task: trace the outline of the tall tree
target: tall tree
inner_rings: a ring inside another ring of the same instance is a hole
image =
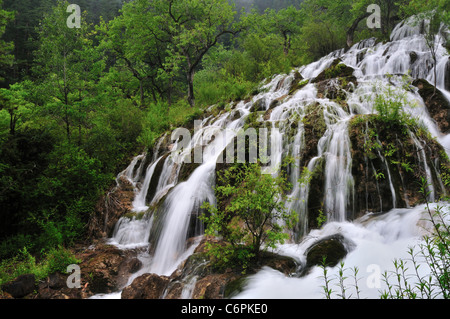
[[[127,4],[123,7],[122,14],[107,24],[103,23],[101,28],[105,35],[100,47],[114,56],[117,61],[116,67],[128,70],[139,83],[139,89],[140,103],[141,107],[145,107],[145,94],[148,88],[152,96],[154,101],[166,94],[170,101],[171,91],[162,75],[166,74],[164,66],[167,55],[167,44],[169,41],[168,34],[162,31],[161,27],[156,19],[157,14],[149,5],[149,0],[137,0]]]
[[[211,48],[217,44],[220,38],[226,34],[235,34],[239,31],[233,29],[232,24],[236,13],[233,6],[226,0],[185,0],[181,1],[169,0],[156,0],[151,3],[156,9],[155,13],[160,13],[156,18],[161,28],[170,36],[170,43],[168,43],[168,50],[171,56],[167,59],[166,67],[172,70],[182,67],[185,74],[188,88],[187,97],[188,101],[191,106],[195,105],[194,86],[194,75],[202,60],[205,55]]]
[[[12,54],[12,49],[13,51],[14,46],[12,42],[8,42],[2,39],[5,32],[6,26],[14,17],[13,13],[2,9],[2,0],[0,0],[0,69],[5,71],[7,67],[12,65],[14,58]],[[4,76],[3,71],[0,74],[0,81],[1,83],[4,79],[1,77]]]
[[[69,5],[68,1],[59,1],[57,5],[47,14],[42,22],[38,31],[39,37],[39,46],[36,52],[36,65],[34,69],[41,91],[45,98],[44,107],[46,112],[63,122],[67,139],[71,141],[72,126],[76,125],[80,134],[83,123],[86,118],[89,107],[85,100],[89,94],[89,88],[98,77],[103,68],[102,64],[92,43],[92,32],[82,16],[80,28],[70,28],[67,23],[70,14],[66,12]]]
[[[247,17],[246,27],[252,32],[261,32],[260,37],[271,33],[280,36],[282,40],[283,51],[287,56],[291,48],[293,38],[300,34],[301,28],[303,21],[303,12],[292,6],[277,11],[273,9],[266,9],[263,15],[255,11]]]
[[[17,125],[19,121],[23,121],[27,113],[29,113],[33,105],[28,100],[28,91],[23,83],[15,83],[8,89],[0,88],[0,110],[5,109],[9,114],[10,119],[9,124],[9,131],[10,135],[15,135]]]

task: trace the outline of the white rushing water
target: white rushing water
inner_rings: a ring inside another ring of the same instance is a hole
[[[403,88],[398,77],[386,76],[410,74],[414,78],[423,78],[434,84],[433,62],[419,27],[401,23],[392,32],[390,43],[377,43],[375,39],[369,39],[355,45],[346,52],[339,50],[309,65],[300,68],[287,75],[278,75],[262,87],[262,91],[250,101],[237,103],[231,112],[221,113],[216,117],[211,116],[203,120],[200,127],[183,153],[160,154],[160,145],[165,136],[157,143],[151,163],[145,163],[146,154],[135,157],[127,169],[120,174],[130,180],[135,189],[136,195],[133,204],[134,217],[124,217],[117,223],[113,237],[108,241],[122,249],[149,247],[149,251],[140,256],[144,267],[130,278],[129,283],[143,273],[170,275],[184,259],[194,252],[198,240],[191,246],[186,245],[191,218],[205,201],[214,203],[215,168],[218,157],[236,135],[237,130],[241,128],[255,101],[263,101],[266,111],[274,100],[280,101],[265,120],[272,129],[270,144],[270,158],[275,166],[279,165],[286,154],[291,154],[296,160],[295,164],[299,167],[306,163],[300,163],[299,157],[304,144],[304,128],[302,122],[308,106],[315,102],[322,107],[327,130],[318,143],[317,156],[308,163],[308,171],[312,172],[319,159],[325,159],[324,179],[325,189],[324,205],[329,221],[321,230],[314,230],[307,234],[307,207],[309,192],[309,183],[295,183],[291,193],[289,207],[298,212],[301,226],[299,233],[306,236],[298,243],[292,243],[280,246],[277,252],[294,258],[303,264],[305,260],[304,253],[314,240],[332,235],[340,234],[353,243],[353,249],[344,260],[346,268],[359,267],[361,276],[371,278],[360,280],[362,295],[367,298],[378,298],[380,289],[377,279],[370,275],[376,270],[384,271],[392,268],[392,259],[407,257],[408,247],[417,243],[423,233],[418,225],[424,210],[422,206],[412,208],[396,209],[398,200],[388,168],[386,176],[391,188],[391,198],[380,198],[381,202],[391,203],[392,210],[382,215],[350,222],[347,215],[354,196],[354,180],[352,174],[352,160],[348,124],[355,114],[373,114],[373,97],[387,87],[393,87],[404,95],[408,102],[405,111],[418,118],[450,155],[450,138],[440,133],[435,123],[430,117],[416,88]],[[300,278],[288,277],[270,268],[265,268],[250,278],[244,290],[235,298],[323,298],[321,268],[315,267],[307,276]],[[354,74],[359,85],[347,94],[348,110],[337,103],[326,98],[318,98],[316,85],[309,83],[285,100],[297,70],[306,79],[312,79],[332,64],[337,57],[356,70]],[[185,181],[179,182],[180,158],[189,155],[198,147],[202,148],[203,160]],[[437,86],[450,101],[450,92],[445,91],[446,67],[450,57],[443,47],[439,46],[437,53]],[[430,183],[431,200],[435,199],[431,167],[427,166],[426,157],[421,142],[411,135],[418,151],[419,160]],[[191,278],[182,294],[188,299],[197,278]],[[299,123],[291,139],[286,139],[294,119]],[[152,198],[148,198],[149,185],[157,178],[155,192]],[[292,182],[298,181],[302,172],[296,171],[290,177]],[[110,295],[97,297],[116,298],[121,297],[119,292]],[[336,276],[337,267],[330,270],[330,276]],[[163,168],[156,172],[159,165]],[[421,271],[427,271],[424,266]]]
[[[426,217],[424,206],[419,206],[413,209],[395,209],[383,215],[366,220],[362,219],[351,222],[335,222],[329,223],[320,230],[313,230],[300,245],[288,244],[280,246],[277,253],[295,258],[300,264],[305,262],[305,251],[314,241],[339,233],[352,242],[353,247],[343,261],[346,279],[345,284],[347,298],[357,298],[353,270],[355,266],[359,269],[356,277],[358,281],[359,298],[378,299],[387,288],[382,276],[386,272],[390,273],[396,270],[393,261],[397,259],[402,259],[408,262],[411,256],[407,253],[409,248],[420,243],[420,237],[426,233],[423,227],[423,221]],[[309,274],[299,278],[287,276],[273,269],[267,267],[250,277],[243,292],[233,298],[240,299],[324,299],[325,295],[322,287],[325,283],[323,277],[323,269],[319,267],[312,268]],[[339,266],[328,268],[327,278],[331,280],[330,287],[333,291],[331,298],[340,298],[341,291],[338,285],[339,272]],[[419,275],[423,276],[430,273],[430,269],[423,262],[419,268]],[[410,260],[407,266],[409,268],[408,275],[413,275],[409,284],[414,285],[414,268]]]

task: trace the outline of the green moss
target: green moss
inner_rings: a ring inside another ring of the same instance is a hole
[[[291,87],[289,91],[289,95],[293,95],[295,93],[299,90],[306,86],[309,82],[311,80],[307,79],[302,79],[304,80],[296,81],[295,81],[293,85]]]
[[[249,279],[245,276],[243,276],[235,280],[230,281],[225,287],[224,298],[228,299],[233,297],[237,295],[243,291]]]
[[[319,75],[311,81],[313,83],[317,83],[328,79],[353,77],[354,68],[350,67],[345,64],[339,59],[335,59],[331,65],[331,66],[326,69],[319,74]]]
[[[131,219],[140,220],[143,218],[146,213],[147,212],[138,212],[140,213],[134,212],[129,212],[127,213],[123,216],[123,217]]]

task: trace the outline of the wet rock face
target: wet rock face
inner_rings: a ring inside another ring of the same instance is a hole
[[[118,220],[126,214],[132,211],[132,205],[135,195],[133,185],[123,176],[118,179],[118,185],[112,189],[99,200],[96,206],[95,214],[92,214],[88,224],[88,236],[93,239],[105,238],[111,235]]]
[[[418,92],[424,101],[426,107],[431,117],[434,119],[438,126],[440,131],[445,134],[450,133],[450,104],[444,96],[440,90],[436,89],[435,93],[434,86],[427,81],[423,79],[419,79],[412,82],[413,85],[417,87],[420,90]],[[449,82],[450,87],[450,61],[446,67],[448,70],[446,78]]]
[[[81,259],[83,260],[80,266],[82,277],[82,284],[88,284],[89,292],[93,294],[102,293],[110,293],[115,291],[127,282],[129,276],[141,268],[141,263],[136,257],[137,251],[127,251],[121,250],[116,247],[107,245],[99,245],[95,250],[85,252]]]
[[[324,70],[315,78],[310,81],[313,83],[318,83],[327,80],[337,78],[353,78],[356,80],[353,75],[354,71],[353,67],[348,66],[345,64],[339,59],[335,59],[330,66]]]
[[[319,266],[323,264],[323,258],[326,258],[326,265],[330,267],[334,267],[348,254],[349,248],[345,238],[341,234],[337,234],[325,238],[320,240],[312,245],[305,253],[307,262],[306,263],[306,270],[314,266]]]
[[[144,274],[133,281],[131,285],[127,286],[122,292],[121,299],[160,299],[167,287],[170,281],[169,277],[156,275],[157,274]]]
[[[352,172],[355,182],[353,208],[353,218],[357,218],[368,212],[386,212],[394,207],[401,208],[417,205],[422,199],[420,192],[420,179],[427,176],[422,155],[422,150],[426,154],[425,159],[431,173],[436,194],[436,198],[449,190],[443,189],[438,181],[440,165],[447,162],[441,155],[443,150],[438,143],[419,130],[412,134],[419,144],[417,146],[411,134],[403,128],[401,123],[387,125],[374,115],[358,115],[353,118],[349,125],[349,136],[351,141],[352,163]]]
[[[242,276],[232,273],[226,273],[224,274],[212,274],[205,277],[197,281],[192,295],[192,299],[223,299],[225,292],[227,284]]]
[[[445,90],[450,91],[450,57],[446,65],[445,74],[446,74],[445,79]],[[449,44],[450,46],[450,43]],[[450,48],[449,49],[450,51]]]
[[[245,281],[246,276],[256,273],[262,266],[267,266],[277,270],[287,275],[294,273],[298,268],[298,264],[292,258],[271,253],[262,253],[260,261],[248,270],[247,274],[243,275],[239,270],[229,268],[223,271],[216,271],[209,262],[207,255],[205,254],[207,242],[213,242],[218,243],[217,239],[206,237],[199,244],[192,255],[186,260],[174,271],[170,277],[153,274],[145,274],[137,278],[128,286],[122,291],[122,299],[178,299],[186,296],[187,291],[190,299],[222,299],[232,295],[241,289]]]

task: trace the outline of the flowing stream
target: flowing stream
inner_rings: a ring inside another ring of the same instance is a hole
[[[356,44],[346,52],[339,50],[311,64],[298,69],[287,75],[278,75],[262,86],[261,92],[249,101],[237,103],[231,111],[204,119],[192,138],[189,145],[180,153],[161,154],[159,147],[165,136],[157,144],[151,160],[144,154],[136,157],[125,171],[120,174],[130,180],[134,187],[136,195],[133,205],[134,217],[124,217],[120,219],[109,242],[123,249],[149,247],[139,256],[145,266],[130,278],[129,283],[144,272],[168,276],[194,251],[203,229],[192,229],[192,220],[197,218],[201,205],[205,202],[214,203],[215,172],[217,160],[243,127],[257,101],[264,106],[262,111],[267,111],[274,101],[279,101],[267,118],[258,117],[271,128],[270,157],[275,168],[287,153],[294,156],[297,166],[303,165],[298,158],[305,144],[303,121],[308,106],[315,102],[322,107],[326,130],[318,142],[317,155],[308,162],[308,171],[312,172],[321,158],[325,160],[324,173],[325,188],[324,205],[329,220],[322,229],[307,233],[307,207],[309,192],[309,183],[294,183],[289,206],[299,213],[301,229],[297,229],[302,240],[279,246],[277,252],[294,258],[304,264],[304,253],[314,240],[338,233],[350,241],[353,248],[344,260],[346,267],[358,267],[362,275],[373,279],[361,281],[361,293],[365,298],[379,297],[380,283],[369,276],[376,270],[384,271],[392,266],[392,259],[406,257],[408,247],[417,243],[423,233],[420,222],[425,207],[397,208],[398,198],[388,169],[387,179],[391,187],[391,198],[381,198],[379,202],[389,202],[391,210],[382,214],[372,214],[353,221],[348,220],[353,201],[355,184],[352,174],[352,157],[348,123],[355,114],[369,114],[374,112],[370,97],[389,85],[405,93],[411,105],[417,105],[406,111],[416,116],[450,155],[450,137],[439,132],[435,122],[431,119],[417,90],[403,88],[399,76],[407,74],[414,78],[423,78],[434,84],[433,60],[419,28],[402,23],[393,30],[390,42],[381,43],[371,38]],[[265,268],[249,279],[245,288],[236,298],[323,298],[321,269],[316,267],[306,276],[299,278],[286,276],[270,268]],[[318,97],[316,85],[309,83],[286,99],[293,80],[295,71],[300,73],[304,79],[312,79],[332,64],[337,57],[353,69],[359,86],[346,93],[348,108],[326,98]],[[450,93],[445,86],[450,55],[440,44],[437,53],[437,87],[450,101]],[[203,150],[202,162],[184,179],[180,181],[181,160],[199,148]],[[435,199],[435,187],[438,182],[432,178],[434,168],[429,166],[419,140],[412,136],[418,150],[418,158],[430,183],[431,200]],[[192,278],[182,296],[188,298],[196,281]],[[302,172],[294,171],[289,175],[292,182],[298,181]],[[113,294],[99,297],[120,299],[120,291]],[[198,236],[188,245],[187,240],[192,233]],[[291,135],[293,118],[299,123]],[[336,267],[331,270],[330,276],[337,275]],[[150,185],[156,185],[150,197]],[[179,144],[174,140],[174,149]]]

